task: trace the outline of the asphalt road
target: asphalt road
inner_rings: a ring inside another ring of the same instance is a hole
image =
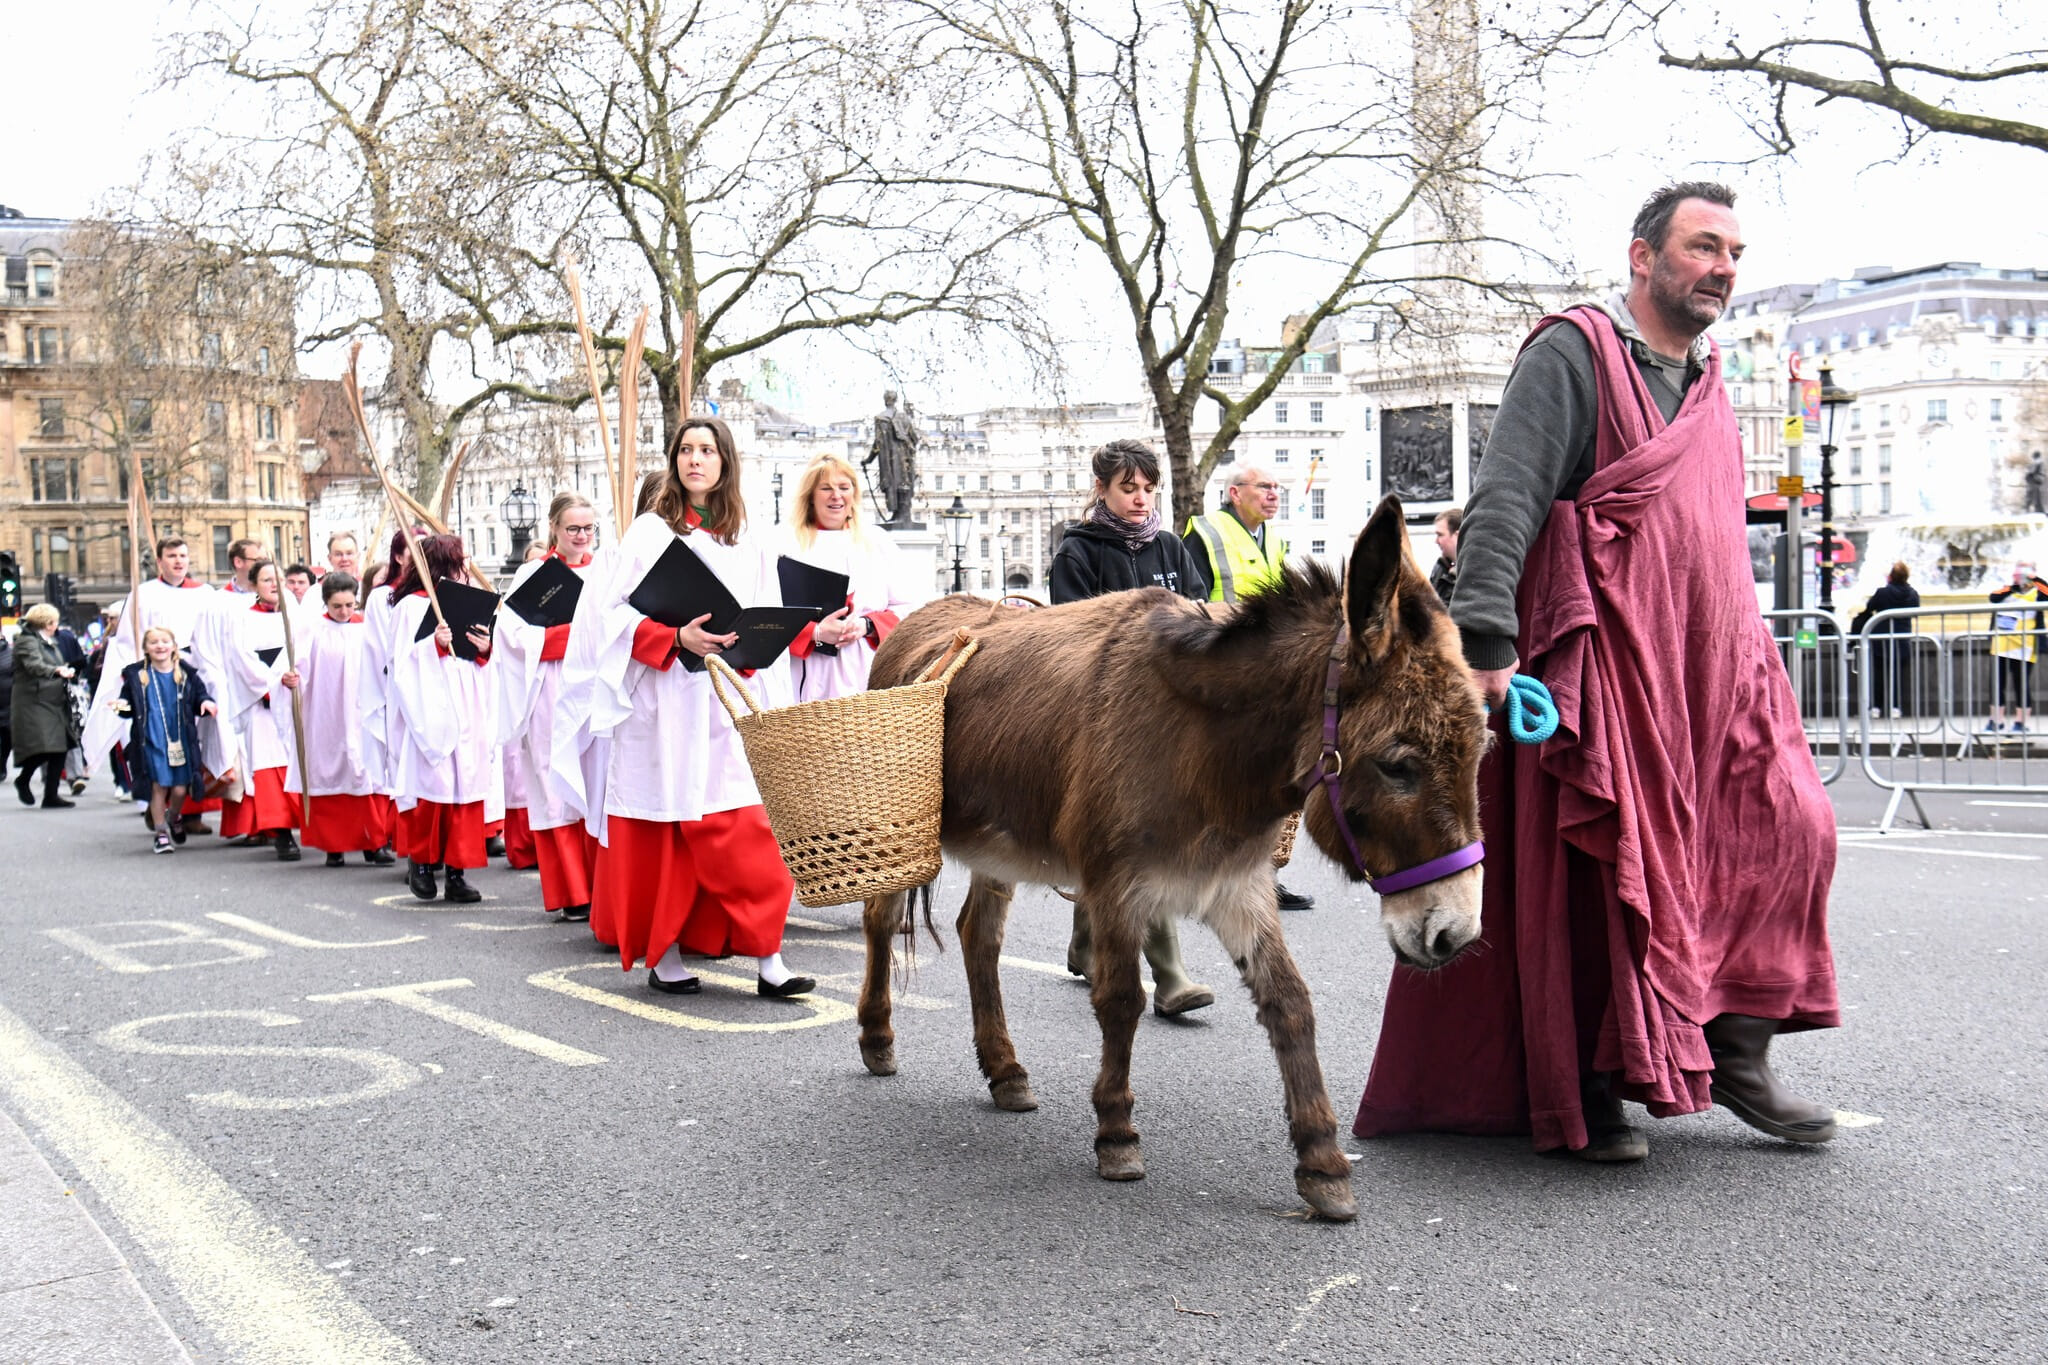
[[[1773,1056],[1800,1087],[1870,1121],[1817,1150],[1770,1142],[1721,1112],[1651,1124],[1647,1164],[1605,1169],[1531,1153],[1521,1140],[1351,1140],[1362,1217],[1341,1227],[1301,1219],[1270,1053],[1213,937],[1186,931],[1188,957],[1220,1002],[1186,1024],[1145,1019],[1134,1079],[1150,1178],[1110,1185],[1092,1174],[1089,1090],[1099,1044],[1083,989],[1061,971],[1067,906],[1029,891],[1011,921],[1005,982],[1013,1031],[1044,1108],[1026,1116],[995,1111],[974,1063],[958,949],[923,946],[897,1032],[901,1075],[876,1080],[860,1067],[851,1012],[860,960],[853,908],[804,913],[787,957],[825,982],[811,1005],[756,999],[750,963],[727,963],[697,1000],[653,996],[575,929],[541,915],[535,875],[486,870],[477,908],[412,902],[397,871],[296,865],[212,844],[153,858],[138,820],[95,788],[71,814],[0,808],[10,872],[0,893],[0,1099],[135,1265],[143,1285],[200,1361],[1072,1360],[2038,1360],[2048,1356],[2048,1170],[2042,1169],[2048,808],[1930,801],[1939,833],[1870,836],[1883,799],[1852,775],[1837,794],[1845,835],[1832,919],[1848,1027],[1781,1040]],[[1390,961],[1367,895],[1340,889],[1335,868],[1310,851],[1284,878],[1320,901],[1286,925],[1317,1002],[1322,1063],[1347,1130],[1371,1053]],[[948,920],[964,884],[950,868],[939,897]]]

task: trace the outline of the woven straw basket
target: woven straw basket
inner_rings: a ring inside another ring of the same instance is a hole
[[[770,823],[802,904],[813,908],[844,904],[925,884],[939,874],[945,701],[950,680],[979,647],[963,631],[915,683],[763,711],[737,674],[714,655],[706,659],[714,688],[740,735]],[[741,712],[728,686],[746,705]]]
[[[1271,856],[1273,865],[1277,869],[1286,867],[1291,860],[1302,816],[1298,810],[1286,818]]]

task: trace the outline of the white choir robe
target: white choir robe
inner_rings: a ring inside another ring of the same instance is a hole
[[[687,670],[680,661],[662,671],[634,659],[635,632],[645,619],[626,600],[676,535],[660,517],[649,512],[635,519],[602,577],[592,575],[578,604],[564,680],[565,693],[574,698],[587,688],[588,710],[571,745],[580,757],[594,740],[609,740],[602,808],[607,816],[659,823],[692,822],[707,814],[759,805],[760,798],[739,737],[704,672]],[[724,545],[702,530],[685,539],[743,606],[781,605],[773,552],[765,542],[743,533],[735,545]],[[747,680],[750,691],[765,709],[793,702],[786,656]],[[564,774],[563,746],[558,743],[555,771]],[[578,651],[579,636],[588,644],[587,651]]]
[[[619,547],[609,544],[600,546],[583,572],[585,586],[574,615],[569,643],[558,678],[547,777],[551,798],[580,813],[589,837],[601,841],[605,833],[605,780],[609,765],[610,735],[594,733],[590,725],[592,700],[597,683],[599,652],[596,633],[601,614],[594,591],[611,578],[620,555]]]
[[[130,719],[112,708],[121,691],[121,670],[142,656],[140,641],[145,630],[159,626],[172,630],[180,649],[190,655],[200,620],[208,614],[217,597],[215,590],[189,576],[176,588],[155,577],[145,581],[129,595],[117,627],[110,636],[100,684],[81,743],[89,766],[96,766],[115,744],[127,741]],[[202,760],[215,774],[224,773],[230,765],[216,719],[206,716],[199,721]]]
[[[368,590],[359,601],[368,634],[367,659],[371,673],[359,693],[365,742],[373,749],[372,770],[381,776],[383,795],[396,797],[392,782],[396,738],[402,731],[402,719],[391,696],[391,670],[393,625],[389,584]]]
[[[282,612],[264,609],[253,595],[221,599],[230,606],[217,614],[213,628],[203,628],[197,657],[209,681],[226,728],[232,732],[244,760],[239,793],[230,793],[231,808],[223,820],[223,835],[258,833],[295,827],[299,821],[295,803],[285,795],[294,786],[297,764],[290,691],[278,682],[288,667]],[[267,664],[257,652],[278,651]]]
[[[363,690],[377,682],[369,625],[359,613],[348,623],[335,622],[324,613],[305,623],[297,641],[309,771],[304,784],[290,787],[305,792],[304,841],[329,853],[364,851],[383,847],[392,838],[390,805],[382,769],[382,745],[373,744],[363,720]]]
[[[398,810],[406,811],[423,801],[452,806],[486,802],[485,821],[491,820],[490,801],[503,801],[502,773],[493,760],[496,743],[496,691],[488,677],[489,665],[440,654],[432,634],[416,642],[413,635],[432,610],[424,593],[414,593],[399,601],[390,611],[394,649],[390,677],[390,700],[400,722],[391,754],[391,781]]]
[[[797,699],[806,702],[866,691],[868,675],[881,639],[904,617],[931,598],[929,577],[881,531],[869,531],[864,545],[849,531],[817,531],[808,547],[800,544],[793,530],[780,537],[780,554],[817,567],[847,575],[853,616],[876,619],[878,639],[862,639],[840,646],[837,656],[812,652],[809,631],[791,648]]]
[[[542,660],[548,631],[525,621],[508,608],[499,612],[493,666],[499,686],[500,739],[507,751],[509,785],[511,761],[516,753],[523,770],[529,826],[537,832],[581,822],[585,815],[576,792],[551,779],[556,734],[563,721],[562,683],[566,657],[562,660]],[[505,595],[515,592],[543,561],[532,561],[520,567]],[[595,563],[573,570],[588,579]]]

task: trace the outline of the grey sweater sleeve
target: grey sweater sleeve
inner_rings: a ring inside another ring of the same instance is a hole
[[[1516,594],[1527,553],[1558,498],[1571,495],[1593,471],[1597,398],[1591,349],[1577,326],[1554,324],[1526,348],[1514,366],[1473,484],[1458,537],[1457,579],[1449,610],[1461,633],[1467,661],[1476,669],[1499,669],[1516,663]]]

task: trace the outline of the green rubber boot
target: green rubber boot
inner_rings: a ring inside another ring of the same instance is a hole
[[[1186,974],[1176,927],[1171,918],[1160,918],[1153,923],[1144,942],[1144,955],[1152,969],[1154,981],[1153,1007],[1156,1014],[1166,1017],[1181,1015],[1214,1004],[1215,996],[1211,989],[1194,982]]]

